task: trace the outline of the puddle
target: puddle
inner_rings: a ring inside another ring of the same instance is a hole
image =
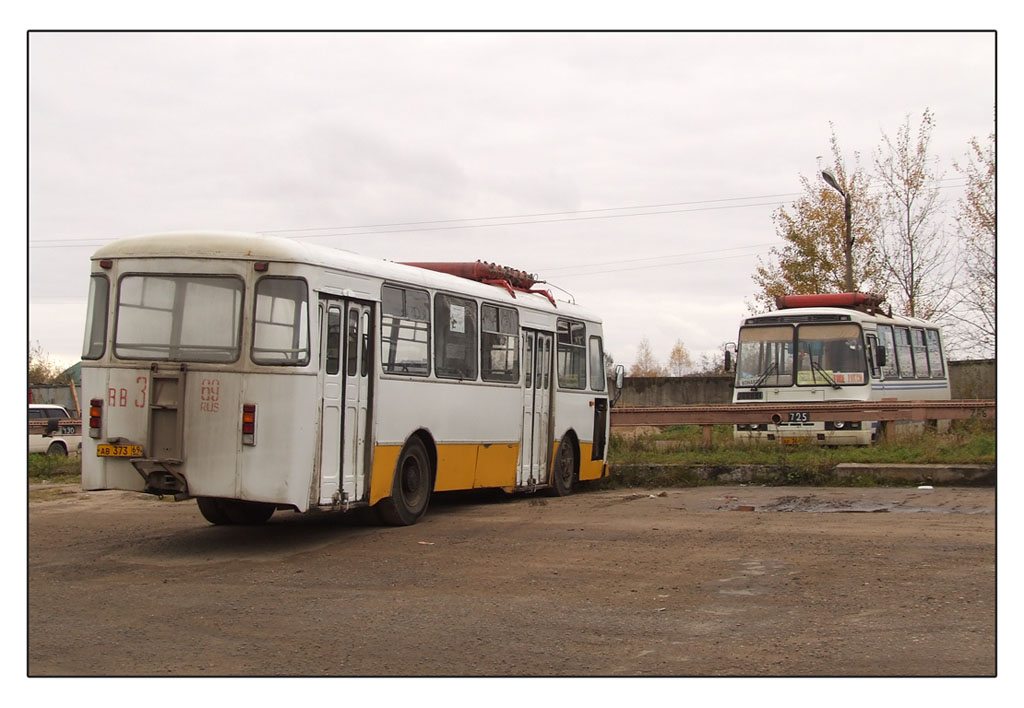
[[[958,513],[965,514],[990,513],[986,508],[964,508],[959,503],[951,506],[941,505],[929,505],[917,503],[917,499],[907,499],[896,502],[882,502],[862,500],[825,499],[813,495],[808,496],[790,496],[780,497],[771,503],[755,506],[752,510],[760,512],[844,513]],[[735,510],[750,510],[749,505],[734,506]]]

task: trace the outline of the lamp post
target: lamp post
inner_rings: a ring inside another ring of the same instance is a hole
[[[845,268],[845,286],[847,292],[854,292],[853,277],[852,252],[853,240],[851,226],[851,201],[850,197],[840,186],[834,175],[828,170],[822,170],[821,175],[825,182],[843,196],[845,204],[845,235],[844,242]]]

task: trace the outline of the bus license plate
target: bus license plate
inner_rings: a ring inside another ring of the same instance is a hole
[[[142,445],[117,445],[101,444],[97,446],[97,456],[114,457],[142,457]]]
[[[802,412],[788,412],[788,422],[793,423],[805,423],[810,422],[810,414],[807,410]]]

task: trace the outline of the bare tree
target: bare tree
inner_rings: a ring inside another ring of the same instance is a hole
[[[674,376],[681,376],[689,372],[693,369],[693,361],[690,353],[685,346],[682,340],[677,340],[670,354],[666,369],[669,375]]]
[[[889,301],[904,314],[927,319],[940,319],[949,312],[953,303],[952,295],[956,278],[955,254],[942,226],[943,205],[935,185],[942,175],[936,174],[929,148],[935,118],[926,108],[914,136],[909,115],[898,131],[895,140],[884,134],[882,143],[875,155],[876,177],[882,189],[880,213],[882,263],[886,276]]]
[[[995,179],[996,174],[995,151],[995,135],[990,133],[987,144],[983,145],[975,138],[969,142],[970,150],[965,164],[954,163],[954,168],[967,180],[966,193],[958,202],[957,217],[959,237],[963,254],[964,274],[958,305],[951,314],[959,324],[960,346],[966,353],[977,356],[993,356],[995,351],[996,331],[996,263],[995,258],[996,236]]]
[[[653,355],[649,339],[645,336],[638,346],[636,359],[629,371],[629,376],[644,377],[648,377],[665,376],[665,370]]]

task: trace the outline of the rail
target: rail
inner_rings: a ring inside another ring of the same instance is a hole
[[[610,425],[613,429],[642,426],[701,425],[703,432],[703,442],[708,447],[711,442],[711,427],[717,424],[779,424],[790,419],[790,414],[808,414],[800,419],[807,422],[848,421],[878,421],[881,425],[881,435],[886,435],[889,423],[899,421],[925,421],[963,419],[994,420],[996,415],[995,400],[955,400],[951,401],[872,401],[841,403],[802,403],[792,402],[773,404],[754,403],[668,407],[618,407],[612,409]]]

